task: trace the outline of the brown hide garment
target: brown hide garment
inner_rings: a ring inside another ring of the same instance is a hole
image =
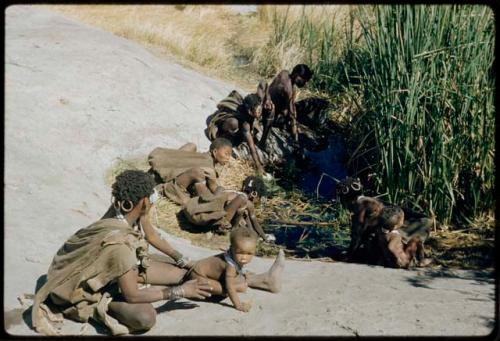
[[[53,314],[44,302],[50,295],[52,303],[62,312],[64,316],[81,322],[87,322],[89,318],[97,319],[109,327],[114,335],[127,334],[129,329],[107,314],[107,308],[112,299],[110,293],[102,290],[107,284],[112,283],[119,277],[137,265],[141,258],[147,254],[147,245],[140,233],[136,231],[124,221],[114,218],[101,220],[76,232],[58,251],[53,260],[47,274],[47,281],[35,295],[32,313],[32,319],[33,327],[40,333],[47,335],[53,335],[58,333],[52,323],[57,317],[62,318],[59,314]]]
[[[216,178],[218,177],[213,160],[209,153],[202,153],[157,147],[148,155],[148,160],[152,170],[158,174],[165,183],[163,187],[164,195],[177,204],[184,205],[191,197],[186,188],[184,188],[176,183],[176,177],[193,168],[200,168],[205,174],[206,178]]]
[[[245,113],[241,113],[238,109],[243,103],[243,97],[234,89],[228,96],[217,104],[217,108],[218,110],[207,118],[207,127],[205,130],[205,134],[210,141],[212,141],[218,137],[218,126],[228,119],[232,118],[236,118],[240,122],[246,121],[251,122],[252,118]]]
[[[215,224],[225,216],[226,212],[224,208],[228,198],[228,192],[223,192],[210,200],[207,200],[199,196],[189,199],[185,205],[183,211],[188,220],[193,224],[199,226],[205,226],[209,224]]]

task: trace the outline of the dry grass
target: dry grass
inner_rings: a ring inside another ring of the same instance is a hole
[[[484,216],[484,219],[476,220],[474,224],[465,229],[459,230],[439,230],[432,234],[430,239],[426,242],[428,254],[434,259],[436,266],[443,266],[451,268],[474,269],[478,269],[493,268],[494,256],[495,221],[493,217]]]
[[[332,223],[332,208],[330,204],[317,205],[312,200],[305,197],[299,192],[292,190],[285,190],[273,182],[268,184],[270,196],[265,202],[256,207],[256,215],[260,222],[268,225],[275,229],[285,228],[289,226],[294,226],[294,222],[319,222],[322,227],[340,229],[340,224],[336,220]],[[200,228],[189,223],[182,214],[180,206],[166,199],[161,199],[156,206],[156,211],[151,215],[157,226],[172,235],[190,240],[193,244],[217,250],[228,248],[228,236],[214,234],[207,228]],[[221,185],[228,189],[240,190],[244,178],[253,174],[253,169],[248,161],[231,159],[230,163],[219,171]],[[137,169],[146,171],[149,167],[145,156],[131,159],[118,159],[108,171],[106,175],[106,182],[111,185],[118,174],[127,169]],[[257,253],[260,256],[276,255],[280,247],[259,243]],[[293,255],[294,250],[287,250],[289,255]],[[308,235],[304,235],[304,242]]]
[[[342,244],[348,236],[349,217],[343,210],[330,204],[319,204],[299,192],[292,189],[284,189],[272,182],[268,184],[270,196],[265,202],[256,208],[256,214],[259,220],[264,226],[283,231],[297,222],[320,222],[316,227],[328,229],[335,238],[337,244]],[[434,232],[426,243],[428,256],[434,258],[434,266],[441,267],[475,269],[492,267],[494,238],[494,219],[485,215],[484,220],[478,220],[467,229],[450,231],[445,229]],[[195,245],[209,248],[215,250],[222,250],[228,247],[228,236],[214,234],[208,229],[202,229],[191,224],[186,220],[181,212],[181,207],[165,199],[161,199],[152,215],[156,225],[171,235],[189,240]],[[229,189],[239,190],[245,177],[253,174],[253,169],[248,161],[232,159],[228,166],[220,170],[220,184]],[[137,169],[146,171],[149,167],[145,156],[129,159],[117,159],[106,175],[106,182],[111,185],[118,174],[127,169]],[[288,255],[293,257],[302,248],[301,244],[312,245],[317,249],[325,249],[329,242],[320,240],[317,236],[307,241],[308,235],[306,228],[295,250],[286,250]],[[281,246],[273,246],[262,243],[258,243],[257,256],[275,256]]]
[[[343,27],[353,6],[327,5],[295,5],[291,6],[271,5],[257,6],[257,14],[240,15],[221,5],[42,5],[49,9],[141,44],[156,54],[165,58],[173,58],[180,63],[214,77],[234,81],[250,92],[262,76],[271,77],[281,69],[292,67],[296,64],[305,62],[305,49],[299,46],[296,41],[287,40],[274,44],[273,18],[287,16],[287,21],[292,24],[305,15],[319,27],[326,21],[333,20],[338,27]],[[237,65],[234,60],[240,58],[244,65]]]
[[[156,53],[164,57],[173,57],[180,63],[192,68],[200,70],[209,75],[222,78],[236,80],[233,74],[237,72],[233,60],[235,56],[252,51],[266,40],[265,28],[260,26],[257,16],[239,16],[229,10],[224,6],[190,5],[186,6],[172,5],[50,5],[45,7],[70,17],[113,33],[141,44]],[[255,84],[255,79],[250,82],[242,79],[243,85],[248,86]]]

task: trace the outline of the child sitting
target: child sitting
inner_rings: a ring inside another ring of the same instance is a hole
[[[249,176],[243,181],[242,192],[231,190],[225,190],[210,200],[206,200],[202,197],[195,197],[189,200],[184,206],[183,212],[189,221],[193,224],[199,226],[213,225],[217,227],[217,232],[224,233],[235,226],[242,225],[246,225],[254,230],[264,241],[269,242],[275,241],[275,237],[270,234],[265,234],[257,220],[255,214],[254,204],[259,203],[261,198],[267,194],[266,188],[262,178],[254,176]]]
[[[262,228],[258,222],[256,218],[255,211],[255,206],[260,204],[262,198],[265,198],[267,195],[267,189],[262,177],[254,176],[249,176],[243,181],[242,188],[242,192],[246,194],[247,199],[246,210],[243,211],[242,217],[244,222],[248,226],[252,228],[264,241],[269,242],[274,242],[276,239],[273,234],[265,234]]]
[[[280,250],[275,262],[267,272],[260,274],[255,274],[245,271],[244,266],[251,262],[256,250],[257,237],[253,231],[245,227],[238,227],[231,231],[230,238],[230,248],[224,253],[219,254],[197,261],[184,278],[184,280],[197,279],[205,279],[212,288],[212,294],[220,297],[224,297],[228,296],[236,309],[247,313],[251,308],[251,302],[241,302],[238,296],[237,292],[245,292],[248,287],[260,289],[276,293],[280,291],[281,287],[281,275],[284,268],[284,251]]]

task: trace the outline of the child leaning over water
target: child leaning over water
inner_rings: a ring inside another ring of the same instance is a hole
[[[212,289],[211,294],[223,298],[228,296],[236,309],[247,313],[251,308],[251,302],[241,302],[238,296],[237,292],[245,292],[248,287],[260,289],[276,293],[280,291],[281,287],[281,275],[284,268],[284,251],[280,250],[275,262],[267,272],[259,274],[247,272],[244,268],[245,265],[251,262],[256,250],[257,238],[256,234],[250,229],[246,227],[239,227],[232,230],[230,236],[230,248],[224,253],[219,254],[197,261],[184,278],[184,280],[197,279],[202,279],[207,280]]]

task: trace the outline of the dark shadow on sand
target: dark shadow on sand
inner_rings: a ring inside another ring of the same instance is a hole
[[[434,279],[439,278],[460,279],[465,280],[473,280],[476,285],[496,284],[492,271],[484,270],[463,270],[459,271],[448,269],[421,269],[416,271],[414,276],[406,279],[407,282],[416,287],[431,289],[435,289],[429,286],[429,285]],[[491,299],[494,299],[494,294],[490,294]]]
[[[159,307],[156,308],[156,311],[158,314],[161,313],[174,310],[181,310],[179,309],[185,310],[192,309],[198,307],[199,307],[199,305],[188,301],[177,301],[171,300],[173,301],[168,301],[164,304]]]

